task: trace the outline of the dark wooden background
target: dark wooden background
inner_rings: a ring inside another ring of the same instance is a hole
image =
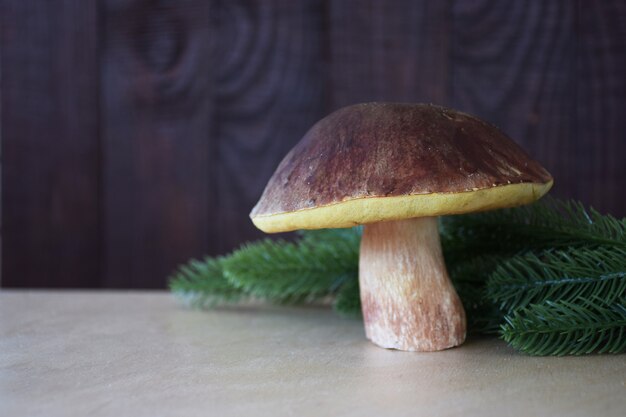
[[[191,257],[228,252],[243,241],[260,237],[247,217],[277,163],[315,121],[334,109],[351,103],[375,100],[432,102],[451,106],[484,117],[504,129],[555,175],[555,195],[575,198],[618,216],[626,216],[626,1],[565,0],[491,1],[189,0],[0,0],[0,36],[2,175],[2,285],[8,287],[163,287],[172,268]]]

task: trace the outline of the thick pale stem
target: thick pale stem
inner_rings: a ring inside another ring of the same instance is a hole
[[[436,217],[430,217],[371,224],[365,226],[361,243],[359,271],[361,298],[366,334],[371,341],[382,347],[411,351],[436,351],[459,345],[465,340],[466,326],[465,312],[460,300],[448,276],[442,253]]]

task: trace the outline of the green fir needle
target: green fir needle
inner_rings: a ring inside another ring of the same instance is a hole
[[[527,206],[482,213],[442,218],[440,227],[443,250],[450,276],[465,306],[470,331],[476,333],[497,333],[514,348],[531,355],[557,355],[626,352],[626,221],[585,208],[581,203],[545,198],[539,202]],[[171,278],[170,287],[175,296],[192,307],[206,308],[225,303],[233,303],[250,296],[276,303],[307,303],[329,298],[334,299],[333,306],[341,315],[358,316],[360,312],[358,277],[358,255],[361,229],[356,228],[303,231],[296,242],[265,240],[247,244],[225,257],[192,260],[178,269]]]

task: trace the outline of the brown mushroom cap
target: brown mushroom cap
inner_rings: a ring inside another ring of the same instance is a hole
[[[279,232],[292,230],[350,226],[406,218],[454,214],[527,204],[539,198],[552,186],[552,177],[542,166],[497,128],[473,116],[435,105],[390,103],[365,103],[342,108],[315,124],[281,162],[250,215],[255,225],[266,232]]]

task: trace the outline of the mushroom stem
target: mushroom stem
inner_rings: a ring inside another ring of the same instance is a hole
[[[465,313],[461,302],[449,278],[443,258],[436,216],[369,224],[364,227],[361,244],[359,269],[360,291],[366,334],[371,341],[382,347],[410,351],[437,351],[459,345],[465,340],[466,326]]]

